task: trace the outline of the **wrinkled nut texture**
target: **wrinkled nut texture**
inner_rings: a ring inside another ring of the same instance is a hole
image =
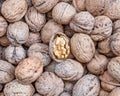
[[[112,22],[113,21],[109,20],[111,19],[106,16],[98,16],[96,17],[95,18],[95,22],[94,29],[91,33],[91,36],[94,41],[100,41],[105,39],[109,37],[112,33],[112,25],[113,27]]]
[[[2,5],[1,11],[2,15],[6,18],[7,21],[12,22],[19,21],[21,18],[22,20],[22,18],[25,14],[27,10],[27,6],[28,6],[25,0],[5,0]]]
[[[27,58],[20,62],[18,66],[16,67],[15,71],[15,75],[18,80],[22,83],[25,84],[29,84],[33,82],[40,76],[43,71],[43,65],[41,61],[40,62],[39,58],[35,57],[30,57],[28,58]]]
[[[95,55],[92,59],[87,65],[87,68],[89,71],[90,72],[97,75],[101,74],[105,73],[104,72],[107,68],[108,60],[106,56],[99,54],[95,54]]]
[[[48,65],[51,61],[51,59],[49,55],[49,49],[48,45],[41,43],[36,43],[32,45],[29,47],[29,48],[27,53],[29,57],[34,56],[38,57],[43,64],[43,66],[44,66]]]
[[[13,80],[14,79],[14,75],[15,67],[11,64],[5,61],[1,60],[0,61],[0,84],[8,83],[9,82]]]
[[[100,89],[100,84],[98,79],[95,75],[89,74],[88,74],[84,76],[79,80],[78,80],[73,89],[73,93],[72,96],[98,96]]]
[[[61,96],[71,96],[70,93],[66,92],[64,92],[59,95]]]
[[[5,46],[9,46],[10,45],[10,41],[8,39],[6,35],[4,37],[3,35],[0,39],[0,45]]]
[[[90,13],[86,11],[82,11],[82,12],[76,14],[72,19],[70,23],[70,25],[71,29],[72,29],[77,32],[82,32],[83,33],[90,34],[94,26],[95,19],[94,18]]]
[[[74,7],[68,3],[62,2],[59,3],[53,8],[52,13],[53,18],[57,23],[64,24],[68,24],[72,18],[76,13],[76,11]]]
[[[5,85],[4,92],[5,96],[33,96],[33,95],[35,91],[35,90],[32,84],[24,85],[20,83],[16,80],[14,80],[10,82]]]
[[[30,7],[27,12],[25,16],[26,23],[27,23],[31,31],[35,32],[39,32],[44,25],[46,21],[46,19],[45,14],[42,14],[37,11],[34,7]]]
[[[112,92],[110,92],[108,96],[119,96],[120,94],[120,87],[118,87],[114,89],[113,88]]]
[[[90,61],[93,57],[95,53],[95,47],[94,43],[90,37],[91,36],[89,36],[85,34],[79,33],[75,33],[77,34],[74,34],[70,41],[71,49],[71,51],[72,53],[79,62],[86,63]]]
[[[66,59],[66,60],[57,64],[56,64],[55,68],[55,72],[58,76],[64,80],[73,81],[77,80],[81,78],[84,72],[84,69],[82,65],[78,62],[74,60],[70,59]]]
[[[74,84],[73,83],[68,81],[69,82],[65,81],[64,84],[64,91],[67,92],[72,93],[72,91]]]
[[[112,58],[108,64],[108,71],[110,75],[120,82],[120,70],[119,72],[120,68],[120,57],[114,57],[116,58]]]
[[[103,90],[104,89],[101,89],[99,95],[100,96],[108,96],[109,93],[108,92]]]
[[[45,73],[41,73],[43,74],[39,77],[35,83],[36,91],[37,89],[38,93],[42,94],[40,95],[49,96],[59,96],[60,93],[63,92],[64,86],[64,84],[61,78],[57,77],[54,73],[50,72],[43,72]]]
[[[113,27],[113,33],[115,33],[120,32],[120,20],[118,20],[114,22]]]
[[[54,34],[51,38],[49,44],[49,50],[51,58],[56,61],[59,62],[66,59],[70,53],[70,51],[69,40],[65,34],[59,32],[59,33]]]
[[[1,16],[0,17],[0,36],[1,38],[4,34],[5,36],[5,34],[7,30],[8,25],[6,20]]]
[[[52,9],[59,1],[60,0],[32,0],[32,3],[35,8],[41,13],[46,13]]]
[[[59,32],[63,33],[63,26],[57,23],[53,20],[49,20],[45,25],[42,30],[41,33],[41,38],[43,42],[48,44],[50,40],[50,39],[54,34]]]
[[[19,22],[16,22],[12,24],[11,23],[8,27],[7,34],[7,36],[10,42],[15,45],[22,44],[24,44],[27,40],[29,36],[29,29],[27,24],[21,21],[17,21]]]
[[[22,60],[26,57],[26,50],[21,46],[17,46],[9,45],[5,50],[5,59],[9,62],[15,65],[16,65]]]

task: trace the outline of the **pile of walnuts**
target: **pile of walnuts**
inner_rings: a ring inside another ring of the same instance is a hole
[[[120,96],[120,0],[0,0],[0,96]]]

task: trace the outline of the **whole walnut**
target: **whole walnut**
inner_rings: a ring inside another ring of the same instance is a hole
[[[72,19],[70,23],[70,25],[71,29],[72,29],[77,32],[82,32],[83,33],[90,34],[91,33],[94,26],[95,19],[94,18],[88,11],[82,11],[78,13],[77,13]]]
[[[82,63],[86,63],[90,61],[93,57],[95,53],[95,47],[94,43],[90,37],[90,36],[85,34],[79,33],[75,33],[77,34],[74,34],[70,41],[71,49],[72,54],[73,54],[78,61]]]
[[[29,36],[25,44],[24,45],[28,47],[29,47],[33,44],[36,43],[40,43],[41,42],[40,33],[37,33],[31,32],[30,31]]]
[[[70,59],[66,59],[66,60],[57,64],[56,64],[55,68],[55,72],[58,76],[64,80],[65,80],[68,81],[66,80],[70,81],[74,81],[79,79],[83,76],[84,70],[83,66],[78,62],[74,60]]]
[[[32,84],[24,85],[20,83],[16,80],[14,80],[10,82],[5,85],[4,92],[5,96],[33,96],[33,95],[35,91],[35,90]]]
[[[21,61],[18,65],[15,70],[15,75],[18,80],[23,84],[29,84],[33,82],[40,76],[43,71],[43,65],[41,61],[40,62],[39,58],[35,57],[30,57],[28,58],[27,58]]]
[[[62,2],[59,3],[53,8],[52,12],[52,16],[54,20],[58,23],[63,24],[67,24],[71,21],[72,17],[76,14],[76,11],[74,7],[68,3]]]
[[[5,34],[7,30],[8,25],[6,20],[1,16],[0,17],[0,36],[1,38],[4,34],[5,36]]]
[[[40,93],[41,95],[48,96],[59,96],[62,91],[63,93],[64,85],[64,84],[61,78],[57,77],[54,73],[50,72],[46,72],[42,73],[42,74],[37,80],[35,83],[35,87],[39,94]]]
[[[22,46],[18,46],[10,45],[5,49],[5,59],[9,62],[15,65],[16,65],[22,60],[26,57],[26,51]]]
[[[41,13],[46,13],[52,9],[59,1],[60,0],[32,0],[32,3],[35,8]]]
[[[13,80],[14,79],[14,75],[15,67],[11,64],[5,61],[1,60],[0,61],[0,84],[4,84],[9,82]]]
[[[82,78],[78,80],[76,84],[75,84],[73,88],[73,92],[72,96],[98,96],[100,89],[100,83],[98,79],[95,75],[89,74],[85,75],[82,77]]]
[[[27,53],[29,57],[34,56],[38,57],[43,64],[43,66],[44,66],[48,65],[51,61],[51,59],[49,55],[49,50],[48,45],[41,43],[34,43],[36,44],[32,44],[29,48]]]
[[[12,22],[19,21],[21,18],[22,20],[22,18],[25,14],[27,10],[28,5],[27,4],[25,0],[5,0],[2,5],[1,11],[2,15],[6,18],[7,21]]]
[[[64,92],[59,95],[61,96],[71,96],[71,94],[67,92]]]
[[[108,96],[109,92],[105,91],[102,89],[101,88],[99,95],[100,96]]]
[[[116,58],[112,58],[108,64],[108,71],[111,76],[120,82],[120,70],[119,72],[120,68],[120,57],[114,57]]]
[[[96,17],[95,18],[95,22],[94,29],[91,33],[91,36],[94,41],[100,41],[105,39],[109,37],[112,33],[112,21],[110,20],[111,19],[106,16],[98,16]]]
[[[120,96],[120,87],[118,87],[114,89],[113,88],[112,92],[110,92],[108,96]]]
[[[113,24],[113,33],[115,33],[120,32],[120,20],[116,20]]]
[[[41,33],[41,38],[43,42],[48,44],[50,40],[50,39],[55,33],[62,32],[63,34],[63,26],[57,23],[53,20],[49,20],[45,25],[42,30]]]
[[[27,12],[25,16],[26,23],[27,23],[29,27],[32,32],[39,32],[44,25],[45,25],[46,19],[45,14],[39,13],[34,7],[30,7]]]
[[[29,29],[27,24],[21,21],[20,21],[13,23],[8,26],[7,35],[8,38],[11,43],[15,45],[22,44],[24,44],[27,40],[29,36]],[[6,0],[9,1],[11,0]]]
[[[5,46],[9,46],[10,44],[10,42],[6,35],[1,37],[0,38],[0,45]]]
[[[96,53],[94,57],[92,59],[87,65],[87,68],[89,71],[90,72],[97,75],[101,74],[105,73],[104,72],[107,68],[108,60],[106,56]]]

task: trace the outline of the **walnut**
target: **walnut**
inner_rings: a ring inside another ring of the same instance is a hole
[[[103,90],[104,89],[101,89],[99,95],[100,96],[108,96],[109,93],[108,92]]]
[[[90,37],[90,36],[85,34],[79,33],[75,33],[77,34],[74,34],[70,41],[71,49],[72,54],[73,54],[78,61],[82,63],[86,63],[90,61],[93,57],[95,53],[95,47],[94,43]]]
[[[113,27],[113,33],[115,33],[120,32],[120,20],[118,20],[114,22]]]
[[[27,4],[25,0],[5,0],[2,5],[1,11],[2,15],[6,18],[7,21],[12,22],[19,21],[21,18],[22,20],[22,18],[25,14],[27,10]]]
[[[112,92],[110,92],[108,96],[119,96],[120,94],[120,87],[118,87],[114,89],[113,88]]]
[[[57,77],[54,73],[50,72],[46,72],[42,73],[42,74],[37,80],[35,83],[36,91],[37,89],[38,93],[42,94],[40,95],[49,96],[59,96],[59,94],[63,91],[64,85],[64,84],[61,78]]]
[[[64,92],[59,95],[61,96],[71,96],[70,93],[66,92]]]
[[[63,24],[68,24],[72,18],[76,13],[76,11],[74,7],[68,3],[62,2],[58,3],[53,9],[52,12],[52,16],[54,20],[58,23]]]
[[[95,75],[89,74],[88,74],[84,76],[79,80],[78,80],[76,84],[74,85],[73,92],[72,96],[88,96],[86,95],[91,96],[98,96],[100,89],[100,84],[98,79]]]
[[[28,5],[29,8],[30,6],[31,8],[32,4],[31,0],[26,0],[26,1]]]
[[[10,45],[10,41],[8,39],[6,35],[0,38],[0,45],[5,46],[9,46]]]
[[[64,91],[67,92],[72,93],[73,88],[74,84],[71,82],[65,81],[64,84]]]
[[[91,33],[91,36],[94,41],[100,41],[105,39],[109,37],[112,33],[112,21],[110,20],[111,19],[106,16],[98,16],[96,17],[95,18],[95,22],[94,29]]]
[[[44,25],[45,25],[46,19],[45,14],[42,14],[37,11],[34,7],[30,7],[27,12],[25,16],[26,23],[27,23],[31,31],[35,32],[39,32]]]

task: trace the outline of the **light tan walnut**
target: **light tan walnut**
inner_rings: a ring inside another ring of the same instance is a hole
[[[119,96],[120,94],[120,87],[118,87],[114,89],[113,88],[112,92],[110,92],[108,96]]]
[[[9,46],[10,44],[10,42],[6,35],[1,37],[0,38],[0,45],[5,46]]]
[[[101,88],[99,95],[100,96],[108,96],[109,92],[105,91],[102,89]]]

